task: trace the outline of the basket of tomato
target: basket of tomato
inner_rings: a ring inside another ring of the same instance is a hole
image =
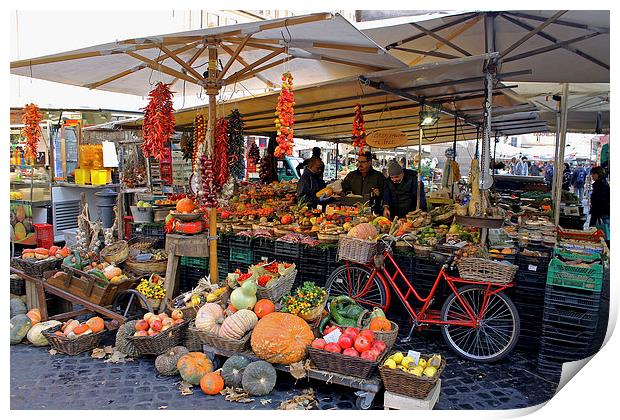
[[[320,370],[365,379],[369,378],[375,371],[380,360],[386,355],[389,350],[383,341],[375,339],[375,333],[368,329],[360,331],[352,327],[344,328],[333,326],[326,329],[324,338],[316,338],[308,348],[308,353],[315,366]]]

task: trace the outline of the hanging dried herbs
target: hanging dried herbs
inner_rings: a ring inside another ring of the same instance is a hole
[[[40,123],[42,118],[41,114],[37,105],[32,103],[25,105],[22,117],[22,122],[25,126],[22,130],[22,134],[26,139],[26,144],[24,156],[27,159],[31,158],[35,160],[37,152],[36,152],[38,144],[42,136],[42,132],[40,127]]]
[[[255,141],[254,142],[253,140],[248,153],[248,158],[251,163],[256,164],[257,164],[260,159],[260,151],[258,146]]]
[[[235,179],[243,178],[244,172],[244,158],[245,152],[244,137],[243,133],[244,129],[244,124],[240,113],[237,108],[228,115],[228,150],[229,172]]]
[[[275,125],[277,133],[277,139],[278,146],[275,148],[274,155],[278,158],[292,155],[293,149],[293,140],[294,132],[293,128],[294,122],[294,108],[293,77],[289,71],[282,74],[282,88],[278,99],[278,103],[276,109],[276,114]]]
[[[162,160],[165,147],[171,136],[174,132],[175,121],[172,97],[173,95],[169,88],[172,85],[159,82],[156,86],[149,94],[149,103],[144,110],[143,135],[144,141],[142,145],[142,149],[145,157],[153,157],[158,160]]]
[[[364,153],[366,132],[364,126],[364,117],[362,112],[361,105],[357,104],[355,107],[355,113],[353,122],[353,126],[352,135],[353,141],[352,143],[353,147],[359,148],[359,153],[360,155]]]
[[[229,123],[227,119],[221,118],[217,120],[215,132],[215,141],[213,159],[213,169],[215,176],[215,187],[217,192],[220,192],[223,186],[227,181],[229,174],[228,149],[228,127]]]

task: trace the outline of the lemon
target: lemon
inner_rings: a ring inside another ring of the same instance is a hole
[[[401,364],[402,360],[403,360],[404,356],[401,352],[398,352],[389,357],[397,364]]]
[[[384,362],[384,366],[385,366],[391,369],[396,369],[397,365],[397,363],[392,359],[388,359]]]
[[[436,354],[429,359],[428,364],[429,366],[438,367],[441,365],[441,356]]]
[[[430,378],[434,377],[437,371],[437,368],[435,367],[430,366],[426,368],[425,368],[423,372],[424,375]]]
[[[415,366],[414,358],[406,356],[408,357],[404,357],[401,362],[401,365],[407,368],[411,367],[409,366],[411,365]]]
[[[408,372],[407,368],[404,366],[401,365],[397,367],[404,372]]]
[[[426,360],[422,358],[420,358],[418,362],[418,366],[421,366],[422,368],[426,368],[427,366],[428,365]]]
[[[418,366],[410,370],[410,373],[418,377],[421,377],[423,373],[424,369],[422,367]]]

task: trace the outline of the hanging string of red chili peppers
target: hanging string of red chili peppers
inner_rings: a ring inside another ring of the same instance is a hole
[[[228,149],[229,173],[236,179],[242,178],[244,174],[244,166],[245,144],[243,132],[244,130],[244,124],[242,119],[242,115],[236,108],[228,115]]]
[[[217,120],[215,132],[215,144],[213,158],[213,169],[215,176],[215,188],[217,192],[220,192],[223,186],[228,179],[229,174],[228,149],[228,131],[229,121],[225,118],[221,118]]]
[[[21,132],[26,139],[26,144],[24,156],[27,159],[31,158],[36,159],[36,152],[38,143],[42,136],[40,125],[42,117],[37,105],[32,103],[25,105],[22,117],[22,122],[25,126]]]
[[[275,114],[278,117],[274,120],[277,133],[277,145],[273,154],[278,158],[292,155],[293,149],[293,138],[294,132],[293,128],[294,122],[294,110],[293,77],[289,71],[282,74],[282,88],[279,96]]]
[[[206,139],[206,123],[205,116],[201,114],[197,114],[194,121],[194,135],[193,146],[192,169],[195,170],[196,168],[196,162],[198,158],[200,146],[203,145]]]
[[[364,127],[364,119],[360,103],[355,106],[355,114],[353,122],[353,126],[352,135],[353,141],[352,143],[353,147],[359,148],[359,155],[363,154],[366,142],[365,141],[366,133]]]
[[[175,121],[172,97],[173,95],[169,88],[172,85],[159,82],[149,94],[149,103],[144,110],[143,135],[144,141],[141,147],[146,158],[153,157],[158,160],[162,159],[165,146],[169,139],[174,132]]]

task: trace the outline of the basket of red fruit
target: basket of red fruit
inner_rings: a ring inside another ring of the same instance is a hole
[[[316,338],[308,348],[308,353],[315,366],[320,370],[365,379],[369,378],[375,371],[379,362],[389,350],[383,341],[375,339],[375,333],[368,329],[360,331],[352,326],[344,329],[335,326],[326,328],[324,338]]]

